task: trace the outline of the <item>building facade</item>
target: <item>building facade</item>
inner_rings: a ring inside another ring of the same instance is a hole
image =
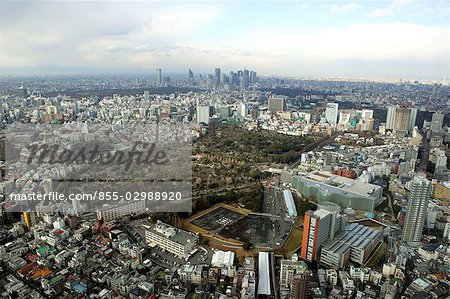
[[[432,191],[432,186],[430,181],[423,177],[415,176],[411,182],[410,189],[407,196],[408,201],[405,221],[402,240],[408,242],[418,242],[421,240],[423,228],[427,215],[428,201],[431,195]]]

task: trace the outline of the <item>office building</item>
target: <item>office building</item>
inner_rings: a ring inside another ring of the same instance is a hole
[[[443,124],[444,118],[444,114],[440,112],[435,112],[432,116],[431,125],[431,129],[432,133],[438,133],[441,131]]]
[[[146,101],[150,101],[151,99],[149,91],[144,91],[144,100]]]
[[[394,132],[405,132],[405,134],[406,134],[408,126],[409,114],[409,109],[405,107],[397,107],[395,117],[394,126],[393,128]]]
[[[215,87],[219,87],[220,86],[222,82],[221,81],[221,70],[220,68],[216,68],[215,70],[215,74],[214,78],[215,82]]]
[[[395,132],[401,135],[411,133],[413,130],[416,122],[417,116],[417,108],[410,107],[406,107],[390,106],[388,108],[386,122],[386,128]]]
[[[157,68],[156,71],[156,83],[157,85],[161,85],[162,83],[162,73],[161,68]]]
[[[337,125],[338,117],[338,103],[327,103],[325,113],[325,118],[328,124],[335,126]]]
[[[343,216],[334,211],[321,208],[315,211],[307,211],[304,216],[304,222],[301,251],[301,258],[310,262],[317,260],[322,245],[330,239],[333,239],[335,235],[341,231],[345,225],[346,222]]]
[[[219,119],[226,119],[230,117],[231,115],[231,107],[229,106],[220,106],[215,108],[215,112]]]
[[[199,237],[194,234],[177,228],[164,223],[158,220],[157,223],[151,226],[146,226],[145,234],[146,238],[146,243],[151,247],[158,246],[160,249],[165,250],[175,255],[180,258],[188,258],[193,251],[198,245]]]
[[[373,110],[367,109],[363,109],[361,112],[361,117],[364,121],[365,120],[373,119]]]
[[[339,125],[345,126],[350,125],[351,117],[351,113],[347,111],[340,111],[339,114]]]
[[[287,103],[286,102],[286,98],[282,97],[269,97],[268,102],[268,111],[272,113],[274,113],[282,111],[286,111],[286,107]]]
[[[346,226],[344,231],[336,236],[334,240],[327,242],[321,251],[320,258],[320,264],[329,268],[337,269],[341,269],[345,267],[349,261],[362,265],[366,262],[374,250],[376,250],[378,246],[383,240],[383,234],[381,230],[375,228],[354,223],[351,223]]]
[[[389,106],[387,111],[386,124],[386,129],[391,130],[395,129],[394,128],[395,119],[396,111],[396,107],[394,106]]]
[[[250,71],[250,83],[254,84],[255,83],[257,82],[257,73],[254,71]]]
[[[240,116],[245,118],[247,116],[248,112],[248,108],[247,104],[243,103],[240,103],[238,107],[239,111],[238,111]]]
[[[373,212],[376,206],[381,203],[382,187],[377,185],[372,184],[337,175],[324,171],[312,171],[312,172],[292,177],[292,187],[308,198],[315,200],[320,203],[328,201],[338,205],[342,208],[348,207],[359,210],[363,210]]]
[[[188,77],[189,85],[193,85],[194,83],[194,75],[191,69],[189,69],[188,73]]]
[[[410,134],[412,133],[415,126],[416,126],[417,114],[418,111],[417,108],[412,107],[410,108],[409,109],[408,122],[407,126],[407,130],[408,134]]]
[[[26,98],[28,97],[28,93],[27,88],[26,88],[22,86],[20,86],[20,88],[19,86],[17,90],[18,92],[18,96],[23,97],[21,98]]]
[[[427,214],[428,202],[432,192],[432,185],[430,181],[423,177],[415,176],[410,183],[409,191],[407,197],[408,200],[407,209],[402,239],[407,242],[419,242],[422,237],[423,226],[424,226]]]
[[[200,123],[209,124],[210,112],[210,106],[197,106],[197,122]]]
[[[245,69],[243,70],[245,71],[241,72],[240,83],[240,89],[243,90],[247,89],[249,85],[249,71]]]

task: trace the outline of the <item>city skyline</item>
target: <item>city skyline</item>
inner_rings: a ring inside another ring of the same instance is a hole
[[[446,1],[403,1],[348,2],[344,1],[322,2],[203,2],[199,3],[121,2],[106,3],[102,2],[2,2],[0,16],[2,48],[0,52],[0,69],[4,74],[103,73],[117,73],[148,72],[153,75],[156,68],[161,68],[167,73],[184,73],[191,68],[197,73],[212,73],[217,66],[225,70],[240,68],[255,69],[261,75],[278,75],[296,77],[337,77],[427,79],[441,80],[449,75],[450,66],[448,61],[450,28],[448,19],[450,9]]]

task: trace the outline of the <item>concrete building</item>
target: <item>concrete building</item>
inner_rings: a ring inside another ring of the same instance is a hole
[[[302,240],[301,258],[311,262],[317,260],[321,246],[327,241],[334,238],[334,236],[342,230],[345,224],[345,220],[342,215],[325,209],[319,209],[315,211],[306,211],[304,218],[304,224]]]
[[[389,106],[387,111],[386,124],[386,129],[391,130],[395,129],[394,128],[395,119],[396,113],[396,107],[394,106]]]
[[[435,112],[432,116],[431,124],[430,128],[431,128],[432,133],[439,133],[441,130],[443,125],[444,117],[445,116],[443,113],[439,112]]]
[[[269,97],[268,102],[268,111],[272,113],[274,113],[282,111],[286,111],[287,100],[283,97]]]
[[[215,267],[229,267],[233,266],[235,257],[235,253],[230,251],[219,251],[221,250],[214,252],[213,256],[212,257],[211,265]]]
[[[146,242],[149,246],[157,246],[163,250],[165,250],[181,258],[185,258],[189,257],[191,253],[198,245],[199,237],[192,233],[187,232],[164,223],[159,221],[154,225],[149,227],[145,230]]]
[[[337,125],[338,117],[338,103],[327,103],[325,113],[325,118],[327,122],[328,123],[333,126],[335,126]]]
[[[306,270],[308,269],[307,265],[302,261],[299,261],[297,256],[298,255],[294,254],[291,260],[282,260],[281,262],[280,273],[280,287],[282,292],[284,291],[288,291],[291,285],[293,277],[297,274],[301,274]]]
[[[403,232],[403,241],[410,242],[418,242],[421,240],[423,228],[427,215],[428,201],[431,195],[432,190],[432,186],[430,181],[423,177],[415,176],[411,182],[409,191],[407,196],[408,202],[407,206],[407,210]]]
[[[355,223],[350,223],[345,227],[345,231],[336,236],[334,240],[330,241],[322,248],[320,258],[320,264],[333,269],[340,269],[345,267],[349,261],[351,261],[360,265],[364,265],[368,258],[383,240],[383,234],[381,230]]]
[[[162,83],[162,72],[161,68],[157,68],[156,71],[156,83],[157,85],[161,85]]]
[[[305,174],[292,177],[292,187],[308,198],[313,199],[320,203],[327,201],[337,204],[342,208],[348,207],[359,210],[363,210],[372,212],[375,208],[382,200],[381,196],[383,187],[340,176],[324,171],[314,171]]]
[[[396,133],[399,133],[400,135],[405,134],[412,132],[416,122],[417,116],[417,108],[410,107],[406,107],[390,106],[388,109],[386,121],[386,129],[392,130]]]
[[[200,123],[209,124],[210,114],[210,106],[197,106],[197,123]]]
[[[373,119],[373,112],[374,114],[373,110],[369,109],[363,109],[361,112],[361,117],[364,121],[365,120]]]
[[[129,202],[121,204],[115,205],[105,208],[102,207],[101,209],[97,210],[97,219],[102,220],[107,223],[107,222],[111,222],[122,217],[134,214],[139,214],[145,212],[145,201],[136,201],[132,202]]]
[[[303,273],[299,274],[295,274],[292,280],[290,294],[290,298],[293,299],[299,299],[308,298],[308,294],[310,290],[309,285],[310,277],[312,276],[312,272],[308,271],[304,271]]]

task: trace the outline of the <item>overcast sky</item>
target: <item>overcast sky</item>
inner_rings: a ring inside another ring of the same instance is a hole
[[[268,75],[409,78],[441,79],[445,76],[450,77],[450,5],[448,1],[364,1],[346,2],[342,1],[244,2],[112,2],[0,2],[0,68],[9,70],[22,67],[39,67],[58,66],[101,72],[131,72],[144,69],[153,70],[158,66],[168,73],[185,73],[189,67],[196,73],[212,73],[215,67],[220,67],[225,71],[247,68]]]

